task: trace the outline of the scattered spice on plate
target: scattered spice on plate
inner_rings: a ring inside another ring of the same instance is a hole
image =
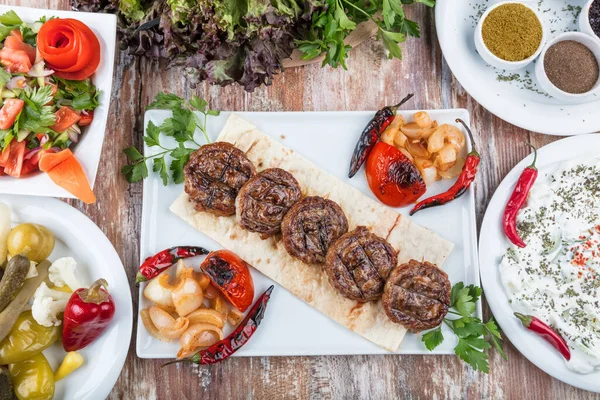
[[[597,36],[600,37],[600,0],[595,0],[591,5],[589,11],[589,21],[592,28],[592,29]]]
[[[543,28],[541,23],[534,11],[524,5],[515,3],[509,3],[498,7],[492,10],[485,19],[482,26],[482,32],[483,40],[487,48],[496,56],[504,60],[516,62],[524,60],[532,56],[537,50],[542,42],[543,34]]]
[[[571,40],[564,40],[556,43],[548,49],[544,58],[544,69],[550,81],[558,88],[568,93],[575,94],[581,94],[590,91],[598,81],[600,74],[598,61],[593,52],[587,47],[579,42]]]

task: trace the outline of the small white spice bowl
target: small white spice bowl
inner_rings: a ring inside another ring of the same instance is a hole
[[[584,33],[594,37],[599,38],[598,37],[593,30],[590,23],[589,17],[589,13],[592,3],[596,0],[588,0],[582,8],[582,11],[580,12],[578,26],[579,24],[579,30]]]
[[[521,1],[502,1],[491,6],[484,12],[477,25],[475,31],[475,46],[482,59],[488,64],[499,69],[503,69],[509,71],[518,70],[527,66],[539,56],[543,48],[547,38],[547,34],[542,20],[539,14],[535,9]],[[536,16],[542,27],[542,39],[538,48],[529,58],[519,61],[508,61],[498,57],[491,52],[487,47],[483,39],[482,30],[483,24],[490,12],[497,8],[507,4],[520,4],[530,9]]]
[[[549,79],[545,71],[544,64],[544,59],[549,48],[560,41],[565,41],[569,40],[578,42],[590,49],[595,56],[600,67],[600,39],[581,32],[567,32],[557,36],[547,43],[541,54],[539,59],[536,64],[535,71],[536,77],[541,88],[553,97],[560,101],[567,103],[583,103],[589,100],[590,96],[596,95],[600,93],[600,77],[593,88],[589,91],[584,93],[578,94],[569,93],[562,90],[555,86]]]

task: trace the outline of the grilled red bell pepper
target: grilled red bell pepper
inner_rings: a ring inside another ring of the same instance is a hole
[[[206,258],[201,265],[201,269],[210,279],[214,286],[219,289],[231,304],[241,312],[245,312],[247,308],[251,305],[254,297],[254,287],[252,278],[247,263],[238,256],[232,252],[227,250],[218,250],[210,253]]]
[[[105,289],[108,285],[105,279],[99,279],[91,285],[89,289],[81,288],[75,291],[71,296],[65,308],[62,341],[64,349],[68,352],[82,349],[99,337],[109,324],[113,317],[115,312],[115,305],[113,299]]]
[[[399,150],[393,146],[383,142],[378,142],[374,147],[367,160],[365,168],[366,176],[369,186],[372,191],[381,202],[392,207],[398,207],[405,206],[414,202],[426,192],[426,186],[420,173],[414,164]]]

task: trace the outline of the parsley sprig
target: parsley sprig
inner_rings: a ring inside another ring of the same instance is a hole
[[[176,185],[184,181],[183,169],[189,159],[191,153],[203,145],[196,140],[196,134],[198,130],[203,134],[205,143],[211,143],[206,129],[208,116],[218,116],[220,111],[209,109],[207,101],[196,96],[187,101],[174,94],[160,93],[156,96],[155,100],[146,109],[166,109],[172,111],[172,117],[168,118],[159,126],[150,121],[146,129],[146,134],[143,139],[147,146],[159,148],[155,154],[144,156],[134,146],[123,149],[130,163],[124,166],[121,171],[130,183],[140,181],[149,175],[147,161],[152,160],[154,172],[159,174],[163,184],[167,186],[170,178]],[[161,143],[161,134],[176,139],[177,147],[170,148]],[[170,157],[170,165],[167,169],[167,157]],[[196,112],[202,113],[202,117],[197,116]]]
[[[454,332],[458,339],[458,343],[454,350],[456,355],[469,364],[475,370],[479,370],[488,373],[489,369],[487,350],[494,346],[504,359],[508,359],[502,347],[502,338],[498,327],[492,317],[485,323],[473,315],[482,292],[482,288],[472,285],[465,287],[463,281],[454,285],[452,289],[450,310],[448,314],[459,318],[446,318],[442,321]],[[440,326],[422,335],[422,340],[429,351],[433,350],[445,340]]]
[[[349,34],[356,29],[357,24],[369,20],[373,21],[378,27],[378,39],[382,40],[385,47],[388,51],[388,58],[402,58],[402,52],[398,44],[405,41],[407,36],[420,37],[420,29],[417,23],[408,19],[402,6],[419,2],[432,8],[435,4],[435,0],[371,0],[367,2],[360,0],[327,0],[327,10],[313,14],[311,29],[306,40],[296,40],[303,59],[312,59],[322,54],[326,55],[323,62],[323,66],[328,64],[335,68],[339,65],[346,69],[345,60],[351,47],[343,42]]]

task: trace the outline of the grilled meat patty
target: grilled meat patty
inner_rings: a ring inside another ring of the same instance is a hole
[[[450,305],[451,286],[447,273],[428,262],[420,262],[411,259],[408,263],[395,267],[392,271],[385,286],[382,299],[385,312],[392,321],[400,324],[414,332],[418,332],[436,327],[440,324],[447,313]]]
[[[359,226],[355,230],[345,234],[335,241],[328,251],[326,259],[325,270],[332,286],[336,288],[344,297],[361,302],[373,301],[379,299],[382,295],[386,281],[390,273],[397,263],[398,253],[382,238],[372,233],[365,226]]]
[[[190,159],[184,169],[185,183],[185,191],[194,203],[196,211],[205,211],[222,216],[235,215],[235,200],[238,192],[247,181],[255,175],[255,167],[242,151],[229,143],[223,142],[217,142],[205,145],[190,155]]]
[[[281,228],[284,244],[288,253],[306,263],[324,263],[327,252],[331,244],[348,230],[348,222],[344,213],[336,202],[316,196],[304,198],[291,207],[282,222]]]
[[[263,171],[248,180],[239,192],[235,202],[237,222],[244,228],[252,232],[260,233],[263,240],[280,232],[282,220],[288,211],[301,197],[301,189],[299,184],[292,174],[282,169],[272,168]]]

